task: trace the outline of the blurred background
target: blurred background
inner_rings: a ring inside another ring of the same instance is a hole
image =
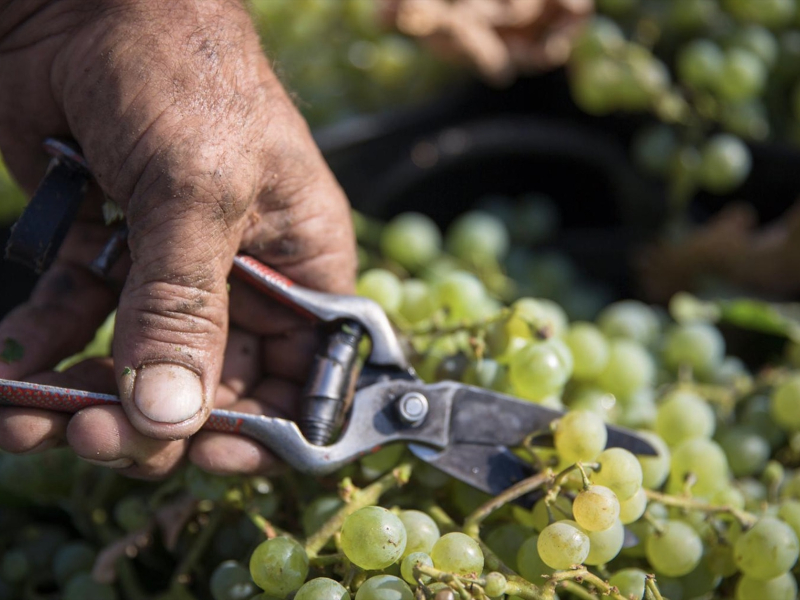
[[[556,299],[574,318],[589,318],[611,300],[629,296],[664,304],[678,289],[720,297],[745,293],[771,299],[794,299],[800,289],[800,221],[792,207],[800,194],[800,48],[800,2],[793,0],[360,0],[250,0],[249,5],[275,69],[315,132],[315,137],[357,211],[382,220],[412,209],[432,216],[442,227],[469,208],[481,208],[507,220],[518,245],[503,267],[514,278],[531,284],[519,292]],[[33,276],[5,262],[0,269],[0,315],[27,295]],[[0,163],[0,237],[4,237],[27,200]]]

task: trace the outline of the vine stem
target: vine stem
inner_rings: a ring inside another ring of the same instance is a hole
[[[183,583],[182,579],[193,569],[195,565],[200,559],[210,543],[214,535],[221,524],[224,511],[222,507],[216,506],[209,515],[208,521],[202,529],[194,541],[183,559],[174,572],[172,578],[172,584],[174,585]]]
[[[570,581],[577,583],[587,583],[593,586],[602,593],[603,596],[615,600],[627,600],[627,598],[619,593],[618,589],[600,577],[582,567],[577,569],[557,572],[550,577],[547,585],[555,589],[559,583]]]
[[[674,496],[665,494],[652,490],[645,490],[648,500],[652,500],[668,506],[682,508],[704,512],[708,514],[728,514],[736,518],[743,527],[748,528],[755,524],[758,519],[754,514],[726,505],[720,506],[710,505],[704,502],[701,502],[689,497]]]
[[[305,549],[310,559],[315,559],[320,551],[327,543],[341,528],[346,518],[354,512],[364,507],[376,504],[383,494],[404,484],[409,480],[412,469],[412,464],[407,462],[399,465],[393,470],[365,488],[352,490],[350,494],[350,501],[341,508],[313,535],[306,542]]]
[[[645,582],[646,590],[651,597],[655,600],[664,600],[664,599],[659,590],[655,580],[654,576],[647,574]]]

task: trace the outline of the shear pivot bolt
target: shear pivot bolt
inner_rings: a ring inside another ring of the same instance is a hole
[[[425,418],[429,409],[428,401],[425,396],[417,392],[411,392],[404,395],[398,400],[396,405],[398,416],[404,423],[411,424],[420,424]]]

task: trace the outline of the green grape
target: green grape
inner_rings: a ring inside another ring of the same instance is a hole
[[[718,435],[718,441],[725,453],[732,473],[736,478],[756,475],[763,470],[771,454],[771,450],[768,442],[756,432],[745,426],[736,426]]]
[[[483,569],[484,561],[484,556],[477,542],[463,533],[454,532],[443,535],[435,542],[430,554],[436,568],[445,571],[459,575],[476,577],[480,575]]]
[[[651,384],[655,377],[655,366],[652,358],[645,348],[637,342],[625,339],[616,339],[609,342],[609,360],[605,368],[596,381],[602,388],[618,397],[623,398],[631,395]]]
[[[559,495],[549,507],[555,521],[567,519],[572,520],[574,516],[573,513],[572,502],[567,496]],[[551,521],[546,499],[542,498],[535,503],[532,512],[532,523],[534,528],[537,532],[541,532]]]
[[[619,92],[625,76],[625,71],[619,63],[605,56],[599,56],[586,59],[577,64],[571,75],[570,81],[572,96],[577,105],[586,112],[595,115],[606,115],[618,107],[620,99]]]
[[[650,306],[635,300],[623,300],[611,304],[602,310],[597,319],[598,326],[605,335],[610,338],[623,338],[630,339],[646,346],[654,342],[660,332],[660,328],[658,316]]]
[[[767,76],[766,67],[756,54],[751,51],[736,47],[726,50],[724,62],[717,81],[716,92],[725,101],[738,102],[751,99],[760,96],[766,84]]]
[[[619,520],[625,525],[635,522],[643,515],[647,505],[647,495],[643,486],[630,498],[620,503]]]
[[[724,577],[730,577],[739,571],[735,562],[733,554],[733,547],[727,543],[719,542],[707,547],[703,560],[710,571]]]
[[[612,490],[601,485],[591,485],[579,492],[575,498],[572,508],[575,520],[581,528],[587,532],[605,531],[617,522],[620,510],[620,503]]]
[[[740,578],[737,584],[735,592],[735,600],[796,600],[798,588],[796,580],[792,573],[784,573],[774,579],[764,580],[755,578],[745,575]]]
[[[152,517],[151,513],[144,498],[140,496],[131,495],[125,497],[116,504],[114,508],[114,519],[124,531],[131,532],[138,531],[148,526]]]
[[[624,34],[618,24],[612,19],[602,16],[596,16],[584,26],[573,47],[571,58],[573,62],[581,63],[585,60],[599,55],[613,53],[622,49],[625,44]]]
[[[645,592],[645,583],[647,575],[644,571],[636,568],[626,568],[615,572],[609,580],[609,584],[618,588],[619,594],[626,598],[632,598],[635,600],[641,600]]]
[[[404,556],[401,565],[401,574],[403,579],[411,585],[416,585],[417,581],[414,577],[413,569],[418,564],[430,567],[434,566],[433,560],[431,558],[426,552],[413,552]],[[420,579],[423,583],[425,583],[430,580],[430,576],[422,575]]]
[[[512,355],[509,364],[508,378],[517,394],[527,399],[540,400],[560,391],[569,378],[571,366],[571,357],[568,349],[552,340],[543,342],[529,342]]]
[[[757,433],[767,441],[773,450],[779,448],[785,441],[786,436],[782,428],[777,425],[771,415],[771,397],[762,394],[758,394],[745,401],[739,412],[738,419],[740,423],[746,423],[749,428]],[[775,391],[773,388],[773,396]]]
[[[429,516],[423,512],[415,510],[406,510],[399,513],[399,518],[405,527],[407,538],[405,549],[402,555],[404,558],[413,553],[417,553],[421,552],[429,554],[434,544],[440,538],[440,533],[436,522]]]
[[[668,22],[674,27],[680,31],[694,31],[708,27],[713,23],[718,20],[720,11],[717,0],[672,0],[669,4],[669,11]]]
[[[681,521],[671,520],[662,524],[662,531],[654,533],[646,538],[645,545],[646,557],[654,569],[670,577],[678,577],[690,573],[698,564],[702,556],[703,550],[702,540],[691,526]]]
[[[681,80],[691,86],[702,89],[712,88],[717,84],[717,80],[721,73],[725,58],[721,49],[712,41],[705,39],[697,39],[682,47],[677,57],[677,71]]]
[[[246,600],[250,598],[256,593],[257,589],[250,575],[249,570],[234,560],[227,560],[217,566],[212,573],[209,582],[210,592],[214,600]]]
[[[598,328],[590,323],[578,322],[573,323],[565,335],[564,341],[568,347],[574,362],[572,372],[573,377],[578,380],[594,379],[605,368],[609,355],[608,344],[605,338]]]
[[[479,316],[486,298],[486,290],[482,282],[474,275],[466,271],[454,271],[445,275],[437,284],[436,292],[439,304],[448,310],[449,317],[454,320],[474,318]]]
[[[371,570],[383,569],[399,560],[403,554],[406,544],[406,532],[403,523],[396,515],[384,508],[376,506],[369,506],[360,509],[349,515],[343,524],[341,532],[341,544],[342,550],[351,562],[364,569]]]
[[[800,375],[796,375],[791,376],[774,388],[771,396],[769,409],[770,415],[776,424],[782,428],[789,431],[795,431],[800,430]]]
[[[440,253],[442,243],[441,234],[437,225],[431,218],[424,214],[413,212],[407,212],[399,215],[390,220],[383,229],[380,241],[380,247],[382,252],[386,257],[396,261],[405,268],[412,271],[429,262]]]
[[[350,594],[341,584],[329,578],[320,577],[310,580],[302,585],[294,597],[294,600],[350,600]]]
[[[702,438],[695,438],[683,442],[672,450],[670,472],[670,483],[674,489],[680,489],[687,476],[691,473],[697,480],[692,489],[693,493],[700,496],[707,497],[728,485],[729,470],[724,452],[715,442]]]
[[[436,311],[436,303],[434,294],[431,288],[425,281],[417,279],[407,279],[402,281],[402,298],[399,310],[400,315],[413,324],[424,320],[430,317]]]
[[[357,294],[371,299],[378,303],[387,313],[391,314],[399,311],[402,299],[403,288],[400,279],[393,273],[385,269],[375,268],[367,271],[361,274],[358,279],[357,286]]]
[[[72,541],[61,546],[54,555],[52,569],[57,583],[62,586],[76,574],[84,572],[90,572],[93,567],[96,557],[96,552],[93,546],[84,541]]]
[[[668,445],[674,446],[685,440],[700,437],[709,438],[713,435],[716,425],[715,413],[705,400],[693,392],[677,389],[664,396],[658,408],[655,425],[655,431]],[[692,418],[685,418],[690,414]]]
[[[521,545],[533,532],[529,527],[523,526],[516,523],[504,523],[492,529],[491,529],[484,539],[487,546],[506,564],[510,566],[516,564],[516,557]]]
[[[12,583],[18,583],[23,581],[29,574],[31,570],[31,566],[25,552],[19,548],[13,548],[4,552],[0,564],[0,575],[5,582]]]
[[[62,600],[117,600],[118,596],[116,591],[111,585],[97,582],[93,580],[90,574],[86,573],[79,573],[70,579],[66,584],[63,590]]]
[[[598,469],[593,472],[591,478],[594,483],[611,489],[616,495],[620,502],[627,500],[635,495],[642,486],[643,474],[640,463],[632,453],[622,448],[608,448],[599,454],[595,460],[599,465]]]
[[[575,391],[575,395],[571,395],[568,403],[571,410],[584,410],[592,412],[602,418],[604,422],[615,421],[619,413],[619,407],[615,396],[598,388],[583,388]]]
[[[725,133],[721,133],[713,136],[707,140],[701,151],[700,179],[704,188],[714,193],[723,194],[733,190],[743,183],[750,173],[752,162],[749,149],[738,137]]]
[[[588,536],[578,527],[567,522],[561,521],[547,526],[539,535],[537,546],[540,557],[545,564],[556,570],[562,570],[570,568],[574,564],[582,564],[590,553],[590,542]]]
[[[729,486],[721,488],[710,497],[709,502],[710,504],[718,506],[727,506],[744,510],[746,502],[743,493],[734,487]]]
[[[701,598],[708,595],[716,589],[720,584],[722,577],[717,574],[710,571],[702,561],[697,567],[688,574],[679,578],[679,582],[685,592],[689,592],[690,598]]]
[[[588,565],[597,565],[606,564],[617,556],[621,550],[623,545],[625,536],[623,524],[617,519],[610,527],[602,531],[586,531],[590,544],[590,550],[588,555],[583,562]]]
[[[401,579],[397,577],[389,575],[377,575],[366,580],[359,588],[356,594],[355,600],[414,600],[414,596],[406,583]]]
[[[487,358],[483,358],[479,360],[471,362],[464,373],[462,382],[488,389],[498,390],[498,391],[507,389],[509,387],[507,369],[494,360]]]
[[[678,145],[677,137],[673,129],[663,124],[658,124],[642,128],[637,131],[632,141],[632,150],[633,157],[639,167],[649,174],[663,177],[668,174],[672,156],[677,149]]]
[[[657,408],[655,398],[655,389],[648,387],[644,387],[623,399],[618,404],[620,409],[616,414],[614,421],[617,425],[634,429],[651,429],[655,426],[655,422],[657,414]]]
[[[384,473],[395,467],[401,460],[405,452],[405,445],[401,444],[389,444],[370,454],[363,456],[359,461],[362,473],[366,479],[371,480],[375,479]]]
[[[552,574],[553,569],[544,563],[539,553],[538,546],[539,535],[533,535],[525,540],[521,545],[517,553],[516,558],[511,564],[516,564],[519,574],[525,579],[534,583],[539,583],[543,581],[542,576]]]
[[[253,581],[268,594],[282,598],[301,587],[307,577],[309,568],[309,559],[303,547],[294,540],[286,537],[276,537],[263,542],[255,548],[250,559],[249,568]]]
[[[593,413],[586,411],[571,411],[557,421],[554,434],[554,442],[555,448],[562,460],[568,463],[592,461],[602,451],[606,444],[607,438],[607,430],[604,423]]]
[[[484,589],[486,594],[490,597],[498,597],[505,593],[507,586],[507,579],[502,573],[496,572],[491,572],[485,575],[485,584]]]
[[[796,535],[800,538],[800,501],[791,499],[781,501],[780,507],[778,510],[777,516],[789,525],[794,531]]]
[[[508,231],[502,221],[493,215],[484,211],[474,210],[465,213],[458,217],[449,227],[446,232],[445,241],[447,249],[454,255],[465,260],[476,261],[487,259],[500,260],[507,254],[510,243]]]
[[[749,24],[738,29],[731,40],[733,44],[751,52],[757,56],[768,67],[774,66],[778,58],[779,48],[778,42],[774,34],[764,27],[756,24]]]
[[[301,521],[303,532],[307,537],[317,532],[324,523],[343,506],[344,502],[338,496],[326,495],[315,498],[303,511],[301,517]]]
[[[797,536],[790,525],[774,517],[767,516],[761,518],[752,528],[744,532],[736,541],[734,547],[734,557],[737,565],[744,574],[759,579],[773,579],[789,571],[797,561],[800,544]]]
[[[762,102],[755,101],[724,105],[719,119],[726,131],[740,137],[751,140],[764,140],[770,135],[770,125],[768,113]]]
[[[692,323],[676,326],[667,335],[663,350],[663,356],[666,366],[675,371],[682,365],[690,367],[695,375],[702,376],[713,372],[724,358],[725,350],[725,343],[718,329],[712,325],[701,323]]]

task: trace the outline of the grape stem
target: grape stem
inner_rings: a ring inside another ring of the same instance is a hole
[[[557,572],[550,576],[548,580],[547,587],[554,591],[559,584],[570,581],[580,584],[587,583],[600,591],[603,596],[616,600],[627,600],[626,597],[619,593],[618,589],[600,577],[589,571],[584,566],[576,569]]]
[[[720,506],[714,506],[694,499],[690,497],[684,497],[668,495],[652,490],[645,490],[648,500],[652,500],[660,503],[669,506],[704,512],[708,514],[728,514],[734,517],[744,528],[748,528],[755,524],[758,519],[754,514],[726,505]]]
[[[411,475],[412,465],[407,462],[399,465],[393,470],[365,488],[349,490],[350,501],[341,508],[314,534],[306,542],[305,549],[310,559],[315,559],[320,551],[336,532],[340,531],[345,519],[351,514],[361,508],[376,504],[382,495],[389,491],[407,483]]]
[[[216,506],[212,509],[207,522],[191,545],[185,556],[172,575],[172,585],[184,584],[187,577],[196,564],[202,557],[207,548],[212,541],[214,535],[221,524],[224,512],[221,506]]]
[[[660,592],[656,583],[655,578],[652,574],[648,574],[645,581],[646,591],[646,595],[649,599],[656,600],[664,600],[664,599]]]

